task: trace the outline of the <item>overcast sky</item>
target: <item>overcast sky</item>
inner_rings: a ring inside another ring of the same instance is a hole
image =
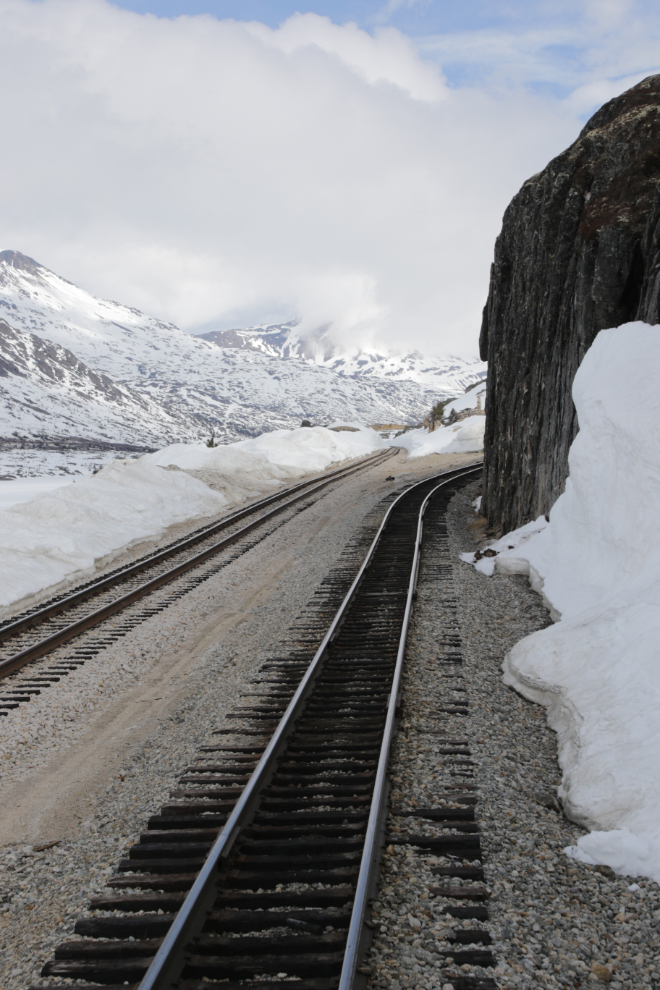
[[[651,0],[511,0],[507,3],[472,0],[363,0],[302,4],[273,0],[173,0],[109,3],[104,0],[0,0],[1,247],[19,250],[94,293],[133,305],[194,332],[302,317],[309,330],[327,324],[342,343],[474,355],[494,245],[504,209],[523,181],[571,143],[596,107],[660,68],[660,6]]]

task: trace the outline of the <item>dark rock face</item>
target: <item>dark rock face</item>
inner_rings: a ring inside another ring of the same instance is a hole
[[[117,384],[105,375],[89,368],[69,350],[59,345],[30,333],[13,329],[4,319],[0,318],[0,378],[19,377],[30,380],[63,385],[79,398],[92,400],[100,398],[107,403],[134,408],[149,414],[149,401],[137,391],[124,383]]]
[[[483,508],[491,528],[504,533],[548,512],[562,491],[568,471],[567,454],[578,427],[571,391],[574,375],[599,330],[637,319],[660,324],[660,75],[654,75],[603,106],[584,127],[576,142],[524,185],[507,209],[497,242],[480,338],[481,358],[489,362]]]
[[[0,251],[0,263],[4,262],[19,270],[24,270],[34,274],[38,274],[46,269],[31,258],[13,250]]]

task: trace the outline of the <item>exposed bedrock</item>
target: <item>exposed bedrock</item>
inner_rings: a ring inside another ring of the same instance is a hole
[[[653,75],[605,105],[590,119],[573,145],[525,183],[507,209],[496,245],[480,340],[481,358],[488,361],[488,381],[483,510],[491,528],[504,533],[550,510],[563,488],[568,471],[568,451],[578,427],[571,395],[572,380],[583,356],[600,330],[636,319],[660,324],[660,75]]]

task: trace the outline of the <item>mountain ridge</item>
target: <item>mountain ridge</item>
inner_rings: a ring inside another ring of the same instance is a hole
[[[337,368],[309,356],[295,321],[271,327],[270,344],[264,344],[265,328],[227,331],[240,346],[222,346],[118,302],[96,298],[18,251],[0,252],[0,312],[8,323],[2,340],[7,371],[0,381],[6,408],[0,416],[0,434],[20,435],[20,415],[6,411],[19,409],[29,380],[30,401],[51,412],[49,435],[79,433],[82,427],[107,440],[109,427],[118,429],[117,441],[157,444],[199,440],[212,430],[225,442],[277,429],[297,426],[304,417],[318,423],[346,421],[415,423],[438,398],[454,396],[485,373],[482,363],[465,361],[459,368],[450,363],[422,373],[423,358],[396,362],[392,355],[370,363],[370,371],[336,352],[332,360],[344,362]],[[91,412],[76,423],[81,406],[67,408],[65,381],[69,380],[73,399],[77,389],[84,391],[87,410],[105,408],[107,423]],[[39,368],[38,354],[47,353],[33,340],[27,350],[21,347],[20,334],[30,334],[55,348],[48,351],[49,371]],[[93,375],[105,376],[93,403]],[[45,428],[30,421],[26,435]],[[75,389],[71,377],[74,362],[79,362]],[[134,426],[126,414],[129,406],[134,410]]]
[[[403,354],[397,351],[360,348],[352,352],[342,351],[327,335],[327,331],[322,330],[308,336],[301,336],[296,329],[301,321],[293,320],[283,324],[264,324],[252,327],[208,332],[197,336],[222,348],[234,348],[259,352],[283,359],[296,359],[327,368],[343,376],[409,380],[428,385],[441,384],[442,389],[455,388],[462,392],[466,386],[486,376],[485,364],[451,356],[443,358],[423,356],[419,351],[410,351]]]

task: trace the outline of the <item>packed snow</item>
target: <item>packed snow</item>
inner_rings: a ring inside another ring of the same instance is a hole
[[[0,606],[7,606],[84,573],[91,573],[131,544],[160,537],[173,525],[218,515],[251,498],[256,498],[307,474],[321,472],[332,465],[371,454],[387,446],[378,433],[365,427],[353,431],[339,432],[319,427],[280,430],[249,440],[212,448],[203,445],[177,444],[136,459],[116,460],[93,475],[76,480],[0,511]]]
[[[465,410],[481,408],[481,410],[485,410],[485,404],[487,388],[487,384],[485,380],[477,385],[472,387],[463,394],[445,404],[443,412],[443,418],[446,419],[450,416],[451,412],[461,413]]]
[[[350,431],[337,432],[323,427],[273,431],[254,438],[212,448],[203,445],[175,444],[153,454],[146,455],[144,460],[150,463],[186,471],[223,493],[232,506],[278,487],[288,481],[301,478],[306,474],[320,472],[339,462],[368,455],[388,446],[378,433],[365,427]]]
[[[593,830],[565,851],[584,862],[606,864],[622,875],[647,876],[660,883],[660,746],[660,531],[657,522],[660,499],[660,354],[658,348],[660,329],[638,322],[599,332],[576,375],[573,391],[580,429],[569,455],[570,478],[549,516],[506,536],[492,546],[498,555],[475,562],[482,572],[527,573],[552,609],[556,624],[520,641],[504,661],[504,680],[525,696],[548,707],[548,722],[557,733],[563,778],[559,793],[569,817]]]
[[[0,481],[0,510],[6,509],[17,504],[27,502],[39,495],[53,491],[63,486],[71,484],[71,478],[64,475],[39,477],[17,478],[7,481]]]
[[[426,428],[411,430],[390,441],[391,445],[406,449],[410,458],[422,457],[432,454],[465,453],[482,451],[485,426],[485,416],[475,415],[464,419],[450,426],[443,426],[430,433]]]
[[[57,585],[75,572],[89,572],[113,553],[140,540],[159,535],[169,526],[199,517],[221,513],[227,506],[226,497],[182,472],[167,472],[156,466],[143,463],[144,459],[115,461],[93,476],[81,479],[0,512],[0,605],[7,606],[52,585]]]

